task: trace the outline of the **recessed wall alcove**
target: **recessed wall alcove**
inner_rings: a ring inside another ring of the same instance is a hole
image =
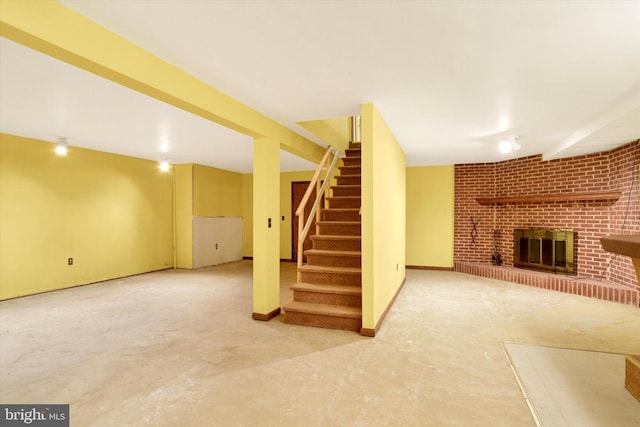
[[[455,221],[454,260],[457,271],[624,303],[637,305],[640,289],[632,263],[628,257],[617,257],[603,250],[599,238],[612,234],[640,234],[640,181],[639,172],[640,144],[636,141],[610,151],[561,159],[546,161],[539,155],[493,163],[455,165]],[[516,251],[514,233],[515,229],[533,229],[538,228],[573,230],[577,236],[575,243],[576,265],[572,275],[541,271],[537,272],[515,268]],[[501,265],[494,265],[495,254],[500,254]]]

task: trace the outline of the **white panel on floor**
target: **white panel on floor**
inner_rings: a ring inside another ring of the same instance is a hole
[[[611,427],[633,427],[640,426],[640,404],[624,387],[624,355],[617,354],[505,343],[505,347],[525,393],[540,424],[544,427],[572,427],[576,426]]]
[[[242,217],[194,217],[193,222],[193,267],[197,268],[225,263],[242,259],[242,245],[243,241],[242,234]]]

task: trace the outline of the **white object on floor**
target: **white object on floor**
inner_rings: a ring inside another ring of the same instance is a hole
[[[640,426],[640,403],[624,388],[624,355],[609,353],[504,343],[505,349],[538,424],[547,427],[602,426],[631,427]]]

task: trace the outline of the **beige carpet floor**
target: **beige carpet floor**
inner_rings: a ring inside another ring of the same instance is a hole
[[[280,317],[268,322],[251,321],[251,261],[242,261],[194,271],[170,270],[2,302],[0,306],[0,403],[70,403],[71,426],[536,426],[502,346],[507,342],[621,353],[640,353],[640,309],[632,307],[451,272],[408,270],[406,283],[377,337],[370,339],[348,332],[285,325]],[[290,300],[289,285],[295,281],[295,264],[283,263],[282,268],[282,301]]]

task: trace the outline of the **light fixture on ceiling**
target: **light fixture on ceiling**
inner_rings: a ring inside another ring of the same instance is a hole
[[[500,152],[506,154],[511,153],[517,151],[521,149],[521,145],[517,141],[517,137],[513,136],[509,136],[501,139],[498,147]]]
[[[160,170],[164,172],[166,172],[170,170],[170,162],[167,160],[162,160],[159,165]]]
[[[55,150],[56,154],[61,155],[66,155],[67,153],[67,148],[68,144],[67,141],[67,137],[58,137],[56,146]]]

